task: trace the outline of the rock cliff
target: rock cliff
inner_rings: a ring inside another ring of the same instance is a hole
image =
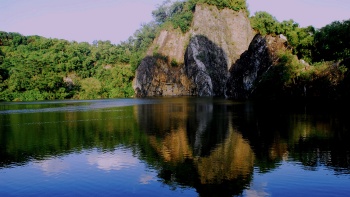
[[[277,61],[278,61],[277,52],[283,50],[287,50],[287,42],[286,38],[282,35],[277,37],[256,35],[250,45],[248,50],[242,54],[239,60],[233,65],[229,71],[230,75],[226,85],[226,97],[230,98],[239,99],[248,99],[253,92],[256,84],[260,81],[264,73],[268,71],[271,66],[276,65]]]
[[[245,13],[226,9],[220,10],[213,6],[198,4],[195,9],[193,20],[190,30],[185,34],[178,30],[162,30],[159,35],[154,41],[147,54],[148,56],[142,61],[137,70],[134,82],[134,89],[137,97],[152,96],[172,96],[176,95],[215,96],[225,96],[226,82],[228,78],[228,71],[232,64],[235,63],[242,53],[247,50],[250,43],[254,36],[254,32]]]
[[[197,96],[218,96],[236,99],[247,99],[251,94],[264,73],[268,71],[270,67],[277,63],[277,51],[282,50],[287,50],[287,39],[282,35],[278,37],[255,35],[249,20],[244,12],[238,12],[228,9],[219,10],[215,6],[203,5],[200,4],[196,6],[192,23],[190,30],[185,34],[177,29],[172,29],[162,30],[149,49],[146,58],[143,59],[136,72],[136,76],[134,82],[134,89],[137,97],[156,96],[182,96],[186,95]]]

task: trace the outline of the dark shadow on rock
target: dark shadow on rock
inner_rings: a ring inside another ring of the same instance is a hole
[[[136,78],[138,85],[136,89],[135,87],[135,92],[137,97],[143,97],[147,96],[147,93],[149,89],[151,84],[154,77],[155,66],[150,66],[156,64],[156,58],[150,56],[146,56],[141,62],[137,70]]]
[[[229,70],[230,76],[227,81],[226,88],[227,88],[226,95],[227,98],[237,99],[241,99],[243,100],[248,99],[254,90],[255,86],[259,81],[264,73],[271,67],[273,63],[276,58],[274,52],[278,50],[278,48],[284,48],[284,41],[277,38],[269,37],[269,41],[264,37],[258,34],[254,38],[251,43],[248,50],[242,54],[240,58]],[[272,45],[267,42],[272,42]]]
[[[227,56],[223,50],[213,42],[206,37],[202,35],[198,35],[191,38],[190,42],[186,51],[185,58],[185,73],[192,83],[195,84],[191,90],[195,95],[202,96],[224,96],[225,90],[225,86],[228,74],[227,69]]]
[[[177,63],[161,55],[153,56],[148,56],[143,59],[137,70],[134,85],[134,89],[137,97],[156,96],[219,96],[223,97],[225,94],[226,83],[228,76],[227,56],[221,48],[204,36],[201,35],[192,37],[185,53],[184,64]]]

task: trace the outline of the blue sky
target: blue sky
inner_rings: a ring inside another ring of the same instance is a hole
[[[85,41],[90,43],[94,40],[110,40],[115,43],[125,40],[130,36],[139,28],[142,23],[146,23],[152,20],[151,11],[165,0],[0,0],[0,31],[14,32],[18,32],[24,35],[40,35],[46,37],[67,39],[68,40]],[[297,22],[302,26],[312,25],[319,28],[336,20],[345,20],[350,19],[350,0],[247,0],[251,14],[261,10],[269,12],[280,21],[285,20],[292,19]]]

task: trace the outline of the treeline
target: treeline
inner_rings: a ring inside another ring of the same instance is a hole
[[[109,42],[98,41],[92,45],[85,43],[69,42],[65,40],[43,38],[38,36],[25,36],[15,33],[0,32],[2,60],[0,67],[0,100],[13,101],[43,100],[62,99],[75,98],[76,99],[107,98],[119,96],[127,96],[132,95],[132,89],[130,85],[130,81],[133,77],[133,73],[128,64],[130,58],[125,51],[125,46],[122,45],[118,46],[113,45]]]
[[[91,44],[84,42],[80,43],[57,39],[53,39],[36,36],[25,36],[15,33],[0,32],[0,100],[5,101],[25,101],[42,100],[65,99],[86,99],[128,97],[133,96],[134,92],[132,86],[132,81],[134,77],[134,72],[137,66],[143,57],[146,50],[155,37],[155,23],[144,24],[132,37],[116,46],[109,41],[95,41]]]

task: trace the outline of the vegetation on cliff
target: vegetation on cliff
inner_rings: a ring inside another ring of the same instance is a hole
[[[161,25],[164,24],[164,26],[168,25],[172,25],[175,29],[180,28],[183,33],[187,32],[191,25],[193,17],[193,13],[197,4],[204,4],[213,5],[221,9],[228,8],[237,11],[243,10],[248,14],[247,4],[245,0],[196,0],[180,1],[176,1],[173,3],[169,0],[167,0],[155,10],[152,13],[154,17],[156,22]]]
[[[299,24],[292,20],[279,22],[275,17],[266,12],[258,12],[253,16],[251,18],[251,23],[253,28],[259,33],[263,35],[275,35],[284,34],[288,39],[288,44],[292,46],[294,54],[298,56],[299,59],[302,59],[310,63],[325,61],[340,61],[346,58],[350,57],[350,20],[341,21],[336,21],[320,29],[315,29],[314,27],[310,26],[303,28],[299,27]]]
[[[348,76],[349,63],[342,61],[350,57],[350,41],[349,37],[350,29],[350,20],[341,22],[337,21],[320,29],[316,29],[311,26],[302,29],[294,20],[278,22],[277,19],[266,12],[257,12],[251,19],[252,27],[259,33],[263,35],[277,35],[282,34],[286,36],[292,51],[285,51],[278,54],[279,60],[276,66],[272,67],[259,84],[256,84],[257,88],[255,94],[256,98],[267,98],[271,99],[290,98],[306,98],[339,99],[344,98],[346,90],[342,87],[347,87],[348,82],[344,79]]]

